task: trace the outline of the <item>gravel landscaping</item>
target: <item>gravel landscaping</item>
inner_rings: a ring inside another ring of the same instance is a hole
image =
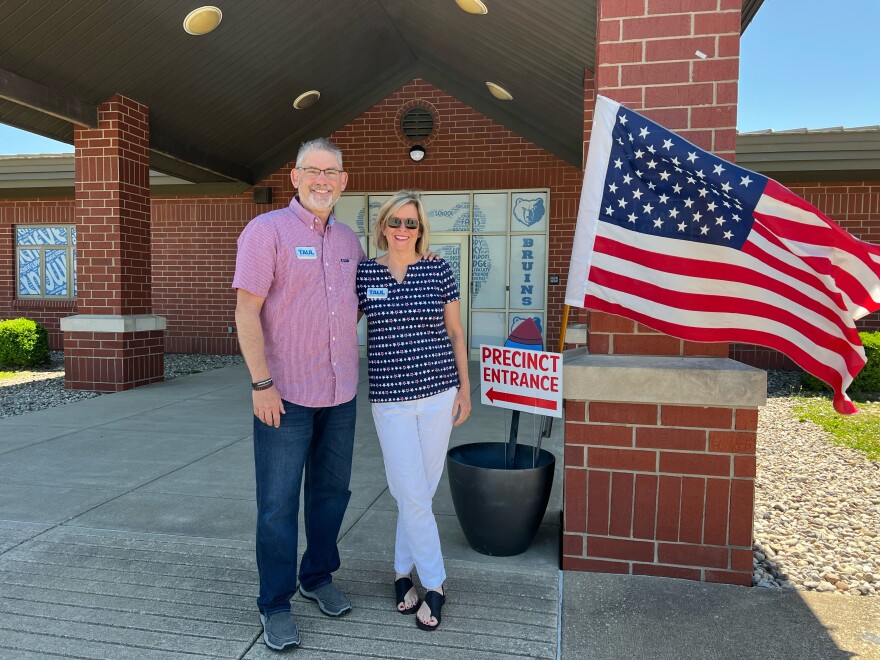
[[[791,372],[768,372],[768,401],[759,413],[754,537],[755,549],[753,584],[761,587],[814,590],[839,594],[877,596],[880,592],[880,463],[853,449],[832,443],[829,434],[811,422],[798,420],[792,411],[796,401],[788,395],[798,388],[799,374]]]
[[[755,541],[753,584],[763,588],[811,590],[858,596],[880,596],[880,464],[855,450],[832,443],[828,434],[810,421],[799,421],[792,411],[796,400],[789,395],[798,389],[799,373],[770,371],[768,375],[768,401],[759,414],[754,535]],[[0,419],[102,395],[98,393],[64,389],[62,352],[53,352],[51,366],[0,380]],[[241,363],[241,356],[166,354],[165,359],[165,380]]]

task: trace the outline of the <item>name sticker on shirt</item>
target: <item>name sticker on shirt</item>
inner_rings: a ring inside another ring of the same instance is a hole
[[[387,299],[388,295],[388,288],[375,288],[371,287],[367,289],[367,299]]]
[[[317,255],[315,247],[296,247],[296,253],[298,259],[317,259]]]

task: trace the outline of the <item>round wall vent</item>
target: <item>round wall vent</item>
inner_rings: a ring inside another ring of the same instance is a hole
[[[430,110],[424,107],[418,106],[407,110],[401,119],[401,130],[404,136],[409,140],[416,143],[421,142],[430,136],[434,128],[434,117]]]

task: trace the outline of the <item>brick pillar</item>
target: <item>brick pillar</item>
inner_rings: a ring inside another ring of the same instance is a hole
[[[563,381],[565,390],[565,475],[563,553],[563,569],[663,576],[751,585],[754,480],[758,409],[766,400],[766,372],[726,359],[591,355],[582,349],[566,352]]]
[[[77,236],[77,315],[60,321],[64,336],[66,387],[102,391],[118,391],[163,380],[165,318],[152,315],[150,237],[149,152],[148,110],[145,106],[117,94],[99,107],[97,129],[75,127],[75,219]]]
[[[622,317],[594,311],[579,314],[584,328],[567,335],[567,344],[587,344],[588,350],[567,351],[564,382],[566,404],[563,563],[564,569],[655,575],[750,585],[757,407],[765,402],[766,374],[727,359],[729,345],[690,342],[674,338]],[[589,141],[595,94],[603,94],[648,116],[705,149],[734,158],[741,0],[599,0],[595,85],[589,73],[585,81],[585,144]]]
[[[741,0],[600,0],[596,61],[596,91],[642,113],[704,149],[733,160],[735,155]],[[661,334],[644,325],[602,312],[590,312],[588,345],[591,353],[621,355],[728,356],[729,348],[727,343],[708,344],[684,341]]]

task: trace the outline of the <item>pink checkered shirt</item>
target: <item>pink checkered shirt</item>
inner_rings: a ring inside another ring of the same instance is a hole
[[[338,222],[331,216],[326,228],[294,198],[288,207],[258,216],[247,225],[239,237],[235,274],[232,286],[265,298],[261,313],[266,357],[272,378],[282,398],[298,405],[310,407],[327,407],[347,402],[355,396],[358,382],[358,340],[356,330],[358,301],[355,289],[355,276],[358,263],[365,258],[359,239],[351,228]]]

